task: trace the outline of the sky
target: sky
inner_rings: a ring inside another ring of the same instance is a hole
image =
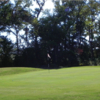
[[[43,7],[42,13],[40,13],[39,17],[42,17],[44,10],[46,9],[50,10],[50,13],[52,13],[54,8],[54,4],[53,4],[52,0],[46,0],[45,5]],[[33,3],[34,5],[29,8],[34,9],[37,7],[38,9],[38,6],[35,2]]]
[[[47,0],[45,3],[44,7],[43,8],[42,12],[46,9],[47,9],[51,10],[49,11],[52,12],[54,8],[54,4],[53,4],[52,0]],[[7,33],[2,33],[0,34],[6,36],[10,39],[10,41],[11,39],[14,44],[16,41],[16,39],[15,34],[14,36],[11,32],[10,35],[7,35]],[[35,2],[33,3],[34,5],[30,7],[32,9],[37,8],[35,7],[39,7],[38,6]],[[42,17],[42,13],[41,12],[39,16],[40,17]],[[19,32],[23,34],[24,32],[25,31],[21,31]],[[15,0],[10,0],[12,2]]]

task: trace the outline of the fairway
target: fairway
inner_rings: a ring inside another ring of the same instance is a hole
[[[49,71],[47,70],[43,70],[35,71],[31,70],[27,72],[25,72],[25,71],[21,73],[21,72],[17,74],[3,75],[0,76],[0,100],[100,100],[100,67],[74,67],[70,68],[54,69],[53,69]],[[23,68],[22,68],[23,70],[25,69]]]

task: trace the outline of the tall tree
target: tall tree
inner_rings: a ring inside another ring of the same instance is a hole
[[[19,0],[15,2],[16,3],[12,5],[12,13],[8,12],[11,14],[10,20],[11,18],[11,25],[8,26],[6,30],[6,31],[11,32],[16,36],[16,40],[17,52],[17,56],[19,53],[19,39],[20,35],[19,34],[20,30],[24,28],[25,24],[30,21],[31,17],[32,19],[30,12],[27,11],[26,8],[28,6],[24,5],[26,6],[22,6],[23,1],[19,1]]]
[[[98,12],[100,11],[100,7],[99,9],[100,3],[98,1],[94,0],[90,1],[89,1],[87,5],[87,10],[89,11],[85,14],[87,14],[86,23],[87,32],[89,36],[89,41],[90,47],[91,57],[92,61],[96,62],[95,61],[94,50],[93,50],[95,47],[94,43],[92,42],[94,42],[94,38],[96,33],[95,29],[95,25],[96,21],[95,23],[96,17],[97,15],[98,17]]]
[[[4,30],[7,26],[11,25],[11,17],[12,9],[12,5],[8,3],[5,1],[0,1],[0,31],[4,31]]]
[[[8,39],[6,38],[8,37],[1,36],[0,37],[2,40],[0,42],[0,66],[3,67],[4,66],[5,67],[9,66],[13,66],[13,61],[15,56],[14,53],[15,52],[14,49],[14,44]],[[6,63],[5,64],[5,62],[6,62]]]
[[[38,65],[39,54],[38,56],[39,51],[39,47],[38,40],[39,35],[37,34],[39,34],[38,29],[39,31],[39,16],[42,11],[45,4],[46,0],[34,0],[34,1],[38,6],[39,7],[35,8],[34,12],[33,10],[34,17],[32,22],[31,23],[32,28],[31,26],[31,33],[30,31],[32,38],[32,47],[36,48],[35,49],[36,58],[37,60],[36,59]]]

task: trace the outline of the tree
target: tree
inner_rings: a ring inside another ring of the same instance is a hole
[[[100,10],[99,6],[100,4],[98,1],[94,0],[90,1],[89,1],[87,5],[87,8],[88,12],[86,12],[87,17],[86,18],[85,24],[87,31],[88,36],[89,34],[89,41],[90,49],[91,57],[90,57],[93,63],[96,65],[94,53],[94,50],[93,50],[95,47],[94,42],[95,34],[97,34],[96,29],[95,31],[95,26],[96,22],[95,21],[97,15],[98,17],[98,13]]]
[[[26,9],[27,6],[25,4],[24,8],[23,6],[21,6],[23,2],[24,1],[19,1],[19,0],[14,3],[16,4],[12,6],[12,10],[13,8],[12,12],[8,12],[11,14],[10,20],[11,18],[11,22],[9,23],[11,23],[6,29],[7,32],[12,32],[16,37],[16,41],[17,51],[17,55],[19,55],[19,45],[20,41],[19,43],[19,37],[24,38],[20,35],[19,34],[20,30],[22,30],[25,26],[27,23],[31,21],[32,17],[30,13],[30,11],[29,13]]]
[[[0,37],[2,40],[0,42],[0,66],[2,67],[13,66],[13,62],[15,57],[14,52],[15,52],[14,49],[14,44],[12,44],[12,42],[8,39],[6,38],[8,37],[1,36]]]
[[[31,21],[30,25],[31,23],[31,28],[30,33],[32,34],[30,34],[32,42],[30,43],[32,43],[31,47],[34,47],[35,51],[34,51],[36,55],[35,54],[37,61],[36,59],[38,65],[39,55],[38,54],[40,50],[39,49],[39,44],[38,39],[39,35],[37,34],[39,34],[38,29],[39,31],[39,16],[42,11],[44,5],[46,1],[47,0],[34,0],[34,3],[35,1],[38,6],[39,7],[35,8],[35,11],[34,9],[32,13],[34,14],[34,15],[33,21]]]
[[[7,26],[11,25],[11,19],[12,9],[12,5],[8,3],[5,1],[0,1],[0,33],[2,30],[3,32],[5,28],[6,29]]]

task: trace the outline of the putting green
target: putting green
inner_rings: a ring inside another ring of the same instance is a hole
[[[100,68],[98,67],[74,67],[70,68],[66,68],[54,70],[47,71],[49,70],[33,71],[23,73],[0,76],[0,100],[100,100]],[[24,68],[23,69],[24,71]]]

